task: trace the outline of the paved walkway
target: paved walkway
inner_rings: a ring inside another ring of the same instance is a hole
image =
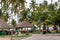
[[[33,34],[32,36],[21,40],[60,40],[60,35],[59,37],[60,34],[45,34],[47,35],[39,34]]]

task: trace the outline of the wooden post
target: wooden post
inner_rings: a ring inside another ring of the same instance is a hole
[[[11,34],[11,40],[12,40],[12,34]],[[12,32],[11,32],[12,33]]]
[[[13,36],[13,30],[11,30],[11,40],[13,40],[12,34]]]
[[[28,35],[28,28],[27,26],[27,31],[26,35]]]
[[[2,30],[3,32],[3,27]]]
[[[9,36],[10,34],[10,28],[9,30]]]
[[[21,34],[22,32],[22,27],[21,29]]]

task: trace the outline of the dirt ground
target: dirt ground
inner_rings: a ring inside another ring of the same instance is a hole
[[[11,40],[11,38],[0,38],[0,40]]]
[[[44,35],[42,34],[32,34],[32,36],[27,38],[21,39],[22,40],[60,40],[60,34],[48,34]],[[0,37],[0,40],[11,40],[11,37],[7,37],[3,38],[5,37]],[[17,37],[17,39],[18,39],[18,38]],[[16,40],[16,39],[15,38],[15,40]]]
[[[33,34],[32,36],[21,40],[60,40],[60,34],[45,34],[47,35],[39,34]]]

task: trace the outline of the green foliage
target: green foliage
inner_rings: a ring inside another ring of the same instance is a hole
[[[2,18],[3,14],[1,8],[0,11],[0,18]]]
[[[60,14],[59,10],[60,12],[60,8],[56,11],[58,12],[54,11],[54,13],[51,17],[51,20],[54,25],[60,25]]]
[[[27,10],[22,10],[21,14],[22,18],[20,18],[20,21],[24,21],[24,19],[28,19],[28,14],[30,10],[31,9],[25,9]]]
[[[15,13],[19,14],[17,13],[22,14],[17,16],[20,16],[21,16],[20,21],[24,21],[26,18],[26,22],[27,20],[32,22],[32,21],[36,22],[40,25],[42,23],[49,23],[47,24],[52,23],[54,25],[60,25],[60,9],[58,5],[58,2],[56,2],[52,4],[53,1],[51,0],[51,4],[48,4],[48,2],[44,0],[44,2],[39,4],[36,3],[36,0],[31,0],[30,6],[31,7],[27,9],[25,6],[25,4],[26,0],[3,0],[1,1],[1,5],[2,5],[4,6],[1,6],[0,13],[0,19],[1,17],[6,21],[8,21],[9,15],[7,14],[11,11],[11,16],[14,12],[15,15]],[[17,25],[14,23],[16,23],[14,19],[12,18],[13,19],[12,22],[13,26]],[[9,6],[11,5],[11,10],[10,7]],[[48,20],[50,21],[45,21]],[[8,11],[9,9],[10,11]],[[60,1],[59,0],[59,2],[60,2]],[[2,4],[2,3],[3,3],[4,4]],[[3,12],[3,13],[2,14],[2,12]],[[18,17],[18,18],[19,18],[20,17]]]
[[[36,5],[37,5],[35,0],[31,0],[30,6],[30,10],[31,8],[34,12],[35,11]]]
[[[3,16],[3,20],[8,21],[9,16],[8,13],[5,13]]]
[[[13,18],[11,24],[15,27],[16,26],[16,22]]]

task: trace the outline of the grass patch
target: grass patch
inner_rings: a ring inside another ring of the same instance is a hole
[[[25,34],[21,34],[19,35],[15,35],[13,36],[13,40],[20,40],[31,36],[31,34],[27,35]],[[20,36],[21,35],[23,36]]]
[[[36,31],[32,32],[32,34],[40,34],[40,30],[34,30]]]
[[[18,35],[12,35],[12,39],[15,40],[20,40],[31,36],[31,34],[28,35],[24,34],[20,34]],[[9,35],[1,35],[0,38],[11,38],[11,36]]]

